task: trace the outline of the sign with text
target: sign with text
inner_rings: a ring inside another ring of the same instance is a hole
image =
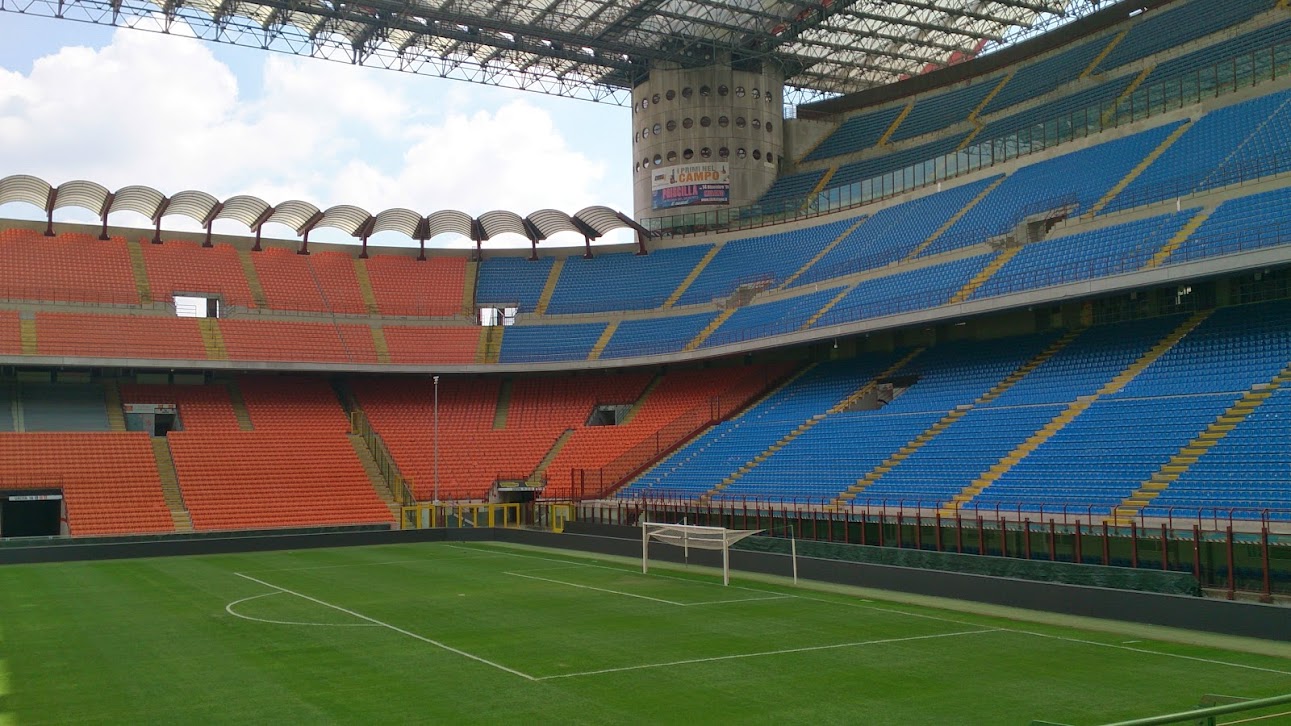
[[[652,175],[652,209],[664,209],[684,206],[710,204],[727,204],[730,200],[729,164],[724,162],[686,164],[664,167],[655,170]]]

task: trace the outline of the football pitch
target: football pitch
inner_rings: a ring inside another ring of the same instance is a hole
[[[1291,692],[1291,664],[1282,645],[1246,648],[1244,642],[1201,636],[1189,643],[1133,626],[1088,630],[975,608],[942,609],[839,588],[798,588],[772,579],[735,576],[729,588],[710,570],[659,565],[643,576],[638,562],[489,543],[412,545],[0,567],[0,724],[257,723],[671,723],[1028,724],[1033,718],[1083,725],[1192,709],[1204,693],[1257,698]]]

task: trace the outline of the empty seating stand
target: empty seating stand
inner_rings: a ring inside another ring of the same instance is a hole
[[[23,347],[21,337],[20,317],[18,311],[0,310],[0,354],[9,355],[17,355],[23,353]]]
[[[370,326],[363,324],[290,322],[276,320],[224,319],[219,322],[224,344],[230,360],[378,363],[377,356]]]
[[[476,361],[480,338],[480,328],[476,326],[387,326],[382,327],[387,344],[391,363],[404,364],[472,363]]]
[[[546,311],[550,314],[581,313],[653,309],[660,306],[711,249],[710,244],[658,249],[645,256],[623,253],[600,255],[591,259],[574,256],[566,259]],[[633,280],[632,285],[623,285],[622,280]]]
[[[462,256],[439,256],[420,261],[410,256],[374,255],[365,262],[378,309],[382,315],[431,316],[443,317],[461,315],[464,309],[463,305],[466,258]]]
[[[488,257],[480,263],[475,298],[479,303],[499,306],[512,305],[517,306],[520,312],[533,312],[537,307],[555,258],[545,257],[534,260],[519,256]]]
[[[170,301],[176,295],[218,296],[224,305],[247,308],[255,308],[250,287],[235,248],[226,244],[217,244],[207,249],[194,242],[180,241],[168,241],[160,245],[143,244],[142,248],[151,294],[155,301]]]
[[[269,307],[276,310],[292,310],[350,314],[363,314],[367,313],[354,268],[354,259],[350,254],[339,252],[315,252],[310,255],[298,255],[294,249],[278,247],[267,247],[258,253],[252,253],[252,259]]]
[[[3,275],[0,279],[0,299],[103,303],[136,306],[140,301],[133,277],[125,242],[119,238],[101,241],[89,235],[74,233],[64,233],[50,239],[34,231],[18,229],[0,230],[0,259],[4,260]]]
[[[173,404],[177,406],[180,429],[187,431],[236,431],[239,427],[227,386],[220,384],[200,385],[124,384],[119,387],[122,404]]]
[[[61,488],[65,499],[70,534],[80,536],[171,532],[175,527],[166,504],[147,435],[139,433],[2,433],[0,439],[0,488]]]
[[[104,315],[44,312],[37,312],[35,317],[39,356],[80,356],[106,358],[135,358],[181,360],[206,360],[207,354],[196,319],[158,316]]]

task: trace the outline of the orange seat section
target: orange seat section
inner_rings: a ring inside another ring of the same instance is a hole
[[[268,320],[222,319],[218,322],[230,360],[374,363],[378,362],[370,326],[362,324],[309,323]]]
[[[268,247],[257,253],[252,253],[252,259],[269,307],[273,309],[362,314],[367,313],[358,284],[351,255],[339,252],[324,252],[300,256],[292,248]]]
[[[480,327],[428,327],[384,326],[383,329],[392,363],[413,364],[442,363],[475,363],[480,337]]]
[[[239,378],[238,384],[255,431],[328,432],[349,433],[349,420],[328,380],[320,377],[286,376],[244,376]]]
[[[412,257],[389,255],[376,255],[366,261],[368,274],[380,313],[386,315],[431,316],[450,316],[462,314],[466,263],[466,258],[461,256],[435,257],[420,261]]]
[[[140,302],[132,274],[128,253],[124,240],[118,238],[102,241],[90,235],[66,232],[50,239],[33,230],[0,229],[0,258],[3,262],[4,274],[0,282],[0,299],[103,303],[136,305]]]
[[[0,311],[0,354],[22,354],[22,347],[20,330],[20,317],[17,311]]]
[[[390,524],[394,517],[377,494],[345,435],[314,430],[302,433],[275,432],[173,432],[168,436],[183,496],[196,530],[228,530],[331,525]]]
[[[145,433],[0,433],[0,489],[61,488],[64,495],[70,533],[78,536],[162,532],[174,531],[174,524],[165,502],[149,439]]]
[[[183,241],[168,241],[163,244],[143,244],[142,248],[152,296],[156,301],[172,301],[174,294],[219,294],[225,304],[252,309],[255,305],[250,288],[235,248],[226,244],[217,244],[210,248],[203,248],[198,243]]]
[[[161,404],[172,403],[177,406],[182,429],[188,431],[199,430],[238,431],[238,424],[227,387],[220,385],[180,385],[122,384],[120,390],[122,404]]]
[[[40,355],[205,360],[207,355],[196,319],[152,316],[94,315],[36,312],[38,351]]]

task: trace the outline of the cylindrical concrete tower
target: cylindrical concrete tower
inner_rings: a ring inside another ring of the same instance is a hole
[[[634,207],[636,219],[671,216],[714,208],[744,206],[755,202],[775,179],[783,145],[783,78],[779,69],[769,65],[758,71],[734,70],[728,65],[719,64],[698,69],[652,68],[649,79],[633,90]]]

